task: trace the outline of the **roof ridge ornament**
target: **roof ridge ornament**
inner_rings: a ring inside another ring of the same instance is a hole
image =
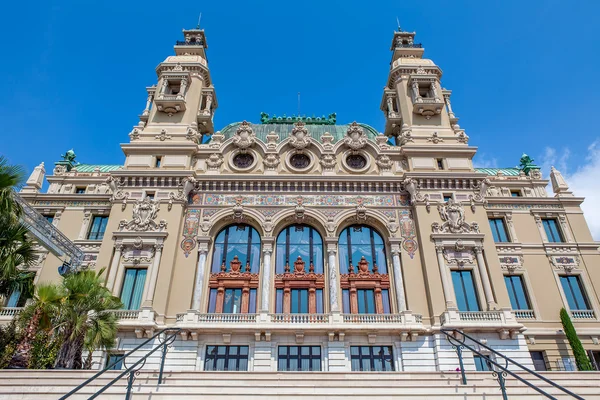
[[[289,116],[283,115],[278,117],[274,114],[270,115],[264,112],[261,112],[261,124],[293,124],[297,122],[302,122],[308,125],[336,125],[336,113],[332,113],[325,117],[325,115],[318,117],[314,115],[311,117],[296,115]]]

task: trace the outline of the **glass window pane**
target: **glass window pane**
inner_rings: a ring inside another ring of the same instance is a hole
[[[283,313],[283,289],[276,289],[276,313]]]
[[[563,289],[563,291],[567,299],[567,303],[568,303],[570,309],[575,310],[579,310],[578,304],[577,303],[575,299],[573,291],[572,292],[571,287],[568,276],[561,276],[560,279]]]
[[[216,302],[217,294],[217,290],[216,288],[212,288],[211,290],[210,288],[209,300],[208,313],[215,313],[216,309]]]
[[[468,311],[480,311],[476,292],[473,279],[473,275],[471,271],[462,271],[462,276],[465,292],[466,299],[468,304]]]
[[[347,313],[346,314],[350,313],[350,301],[349,290],[347,289],[343,289],[342,292],[342,299],[343,313]]]
[[[382,289],[381,294],[382,292],[382,296],[383,310],[384,314],[391,314],[390,305],[389,290],[385,289]]]
[[[323,290],[321,289],[317,289],[315,293],[316,295],[316,312],[320,314],[324,312],[323,295]]]
[[[303,289],[300,291],[301,297],[301,303],[300,312],[303,313],[308,313],[308,291],[307,289]]]
[[[256,305],[257,293],[257,289],[250,289],[249,296],[249,306],[248,313],[256,313]]]

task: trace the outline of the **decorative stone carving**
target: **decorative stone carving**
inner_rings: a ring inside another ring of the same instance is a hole
[[[376,162],[376,163],[382,171],[390,171],[393,165],[392,161],[390,157],[386,155],[381,155],[377,157]]]
[[[386,136],[382,134],[380,134],[375,137],[375,140],[377,144],[381,150],[386,150],[390,148],[389,141],[388,143],[389,138]]]
[[[433,132],[432,136],[428,138],[427,137],[427,142],[431,142],[435,144],[437,144],[441,142],[444,142],[444,139],[440,137],[439,136],[438,132]]]
[[[266,156],[263,160],[263,163],[267,169],[273,170],[274,169],[280,164],[280,159],[278,154],[269,153]]]
[[[256,138],[255,134],[252,129],[249,123],[245,121],[243,121],[238,128],[233,138],[233,144],[241,150],[243,151],[254,145]]]
[[[199,140],[201,136],[198,131],[197,126],[198,125],[194,122],[188,128],[186,132],[186,140],[189,140],[197,144],[199,143]]]
[[[113,194],[111,201],[122,200],[122,211],[126,208],[127,201],[130,196],[130,192],[126,192],[122,189],[125,183],[123,179],[119,180],[110,175],[104,182],[108,185]]]
[[[207,164],[209,169],[216,170],[218,170],[223,163],[224,162],[223,157],[222,155],[217,153],[212,153],[207,160]]]
[[[357,199],[356,212],[356,216],[357,220],[361,221],[365,221],[367,218],[366,214],[367,210],[364,204],[364,202],[362,198],[358,198],[360,199]]]
[[[303,205],[303,199],[300,195],[297,199],[297,204],[295,207],[295,217],[298,222],[300,222],[304,220],[305,214],[305,209]]]
[[[411,198],[411,204],[415,204],[417,202],[425,202],[423,201],[429,202],[429,194],[422,195],[424,194],[419,193],[418,188],[419,185],[416,179],[409,177],[404,180],[403,184],[405,188],[409,193]],[[429,212],[429,204],[427,204],[428,210]]]
[[[218,131],[214,134],[213,134],[209,143],[209,147],[212,148],[220,148],[225,138],[226,137],[220,133],[222,132]]]
[[[295,125],[291,132],[289,144],[294,148],[298,150],[304,149],[310,145],[310,134],[304,123],[299,120]]]
[[[128,135],[131,141],[138,140],[140,139],[140,130],[136,127],[133,128],[133,129]]]
[[[276,150],[278,141],[279,141],[279,136],[273,131],[272,131],[266,136],[267,142],[267,149],[270,150]]]
[[[53,170],[53,174],[59,176],[65,174],[67,171],[66,167],[63,165],[56,165]]]
[[[128,222],[125,220],[121,220],[119,226],[122,229],[126,229],[132,231],[148,231],[166,228],[166,221],[162,220],[158,223],[154,220],[157,216],[159,209],[158,203],[148,197],[143,197],[145,198],[136,202],[133,207],[133,211],[132,220]]]
[[[511,274],[518,270],[522,269],[523,261],[523,256],[500,256],[499,261],[502,269],[506,271]]]
[[[404,145],[409,142],[414,142],[414,138],[412,136],[412,130],[409,128],[407,124],[403,124],[401,128],[401,131],[398,140],[399,140],[399,144],[400,146]]]
[[[552,166],[551,168],[550,177],[552,185],[553,191],[556,195],[568,195],[572,196],[572,194],[569,190],[569,187],[562,175],[559,171]]]
[[[325,154],[321,157],[320,161],[320,165],[321,164],[324,170],[333,170],[336,164],[336,159],[334,155],[332,154]]]
[[[325,150],[330,151],[333,149],[333,143],[334,139],[333,134],[332,136],[330,132],[325,132],[321,137],[321,141]]]
[[[463,131],[459,131],[456,135],[457,141],[460,143],[468,144],[469,136]]]
[[[155,140],[165,141],[166,140],[170,140],[172,139],[171,135],[168,135],[166,129],[162,129],[160,134],[156,135],[155,136]]]
[[[580,261],[578,256],[549,256],[550,261],[555,269],[562,270],[567,273],[570,273],[579,266]]]
[[[438,205],[438,211],[443,222],[441,225],[435,221],[432,225],[432,229],[434,233],[479,233],[479,228],[477,223],[469,224],[465,222],[464,208],[459,204],[455,203],[453,199],[449,199],[447,203]]]
[[[135,238],[133,244],[133,248],[138,250],[142,249],[143,245],[143,241],[141,237],[139,236]]]
[[[244,209],[243,204],[243,196],[239,196],[235,198],[236,205],[232,208],[233,212],[233,219],[236,220],[240,221],[244,219],[243,214]]]
[[[344,139],[344,143],[353,150],[358,150],[364,147],[367,143],[367,139],[363,129],[354,121],[350,126],[347,131],[346,137]]]

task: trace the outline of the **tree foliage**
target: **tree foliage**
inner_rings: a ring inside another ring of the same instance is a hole
[[[564,331],[574,355],[577,367],[579,371],[588,371],[593,370],[592,366],[588,358],[581,342],[577,335],[576,331],[573,325],[570,317],[566,309],[562,308],[560,311],[560,316]]]

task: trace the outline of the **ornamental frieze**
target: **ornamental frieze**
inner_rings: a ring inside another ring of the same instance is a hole
[[[367,195],[361,196],[329,195],[303,195],[303,206],[350,206],[355,207],[360,204],[369,206],[388,207],[400,206],[405,204],[405,199],[398,195],[399,203],[394,195]],[[267,195],[260,195],[242,196],[242,205],[253,206],[297,206],[298,195]],[[241,197],[236,195],[207,194],[203,195],[195,193],[190,200],[190,205],[227,206],[236,204],[236,198]]]

